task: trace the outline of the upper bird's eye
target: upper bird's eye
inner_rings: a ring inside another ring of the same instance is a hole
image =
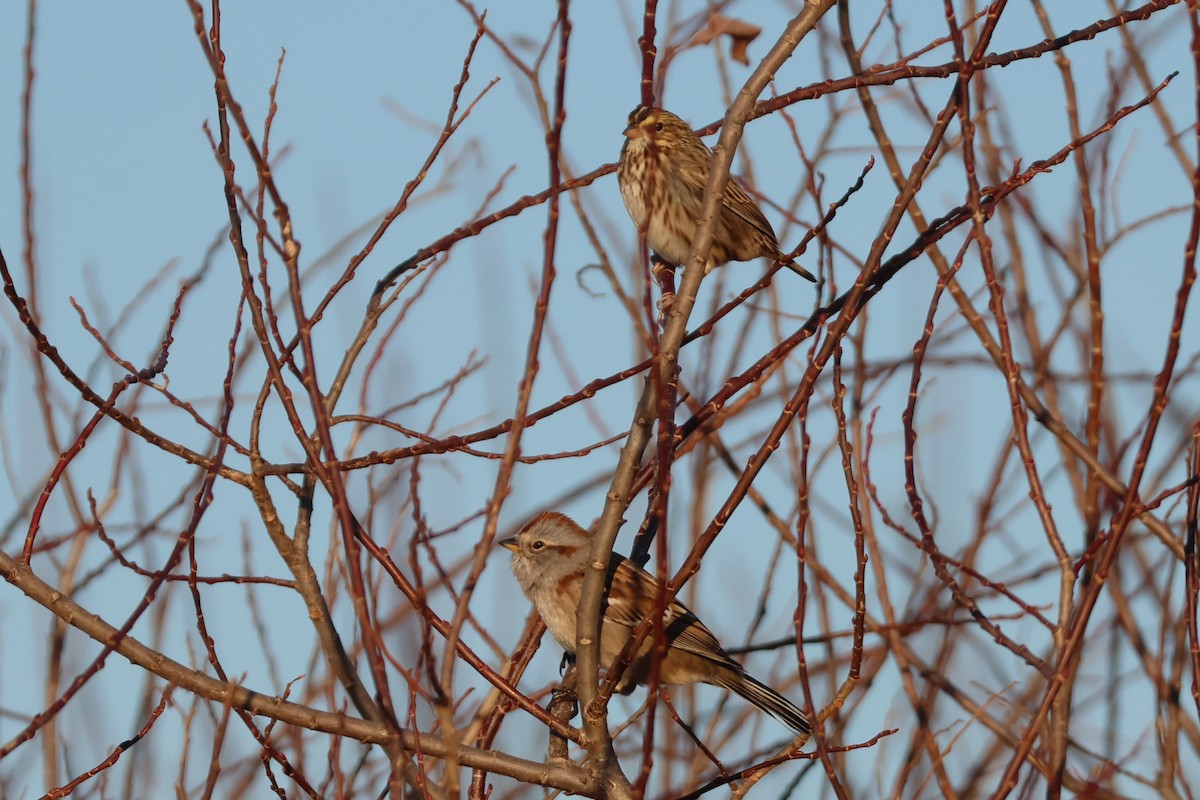
[[[535,540],[530,544],[530,549],[534,551],[538,551],[544,548],[545,544],[544,540]]]
[[[664,128],[664,126],[662,122],[658,122],[655,126],[656,133],[657,132],[662,132]]]

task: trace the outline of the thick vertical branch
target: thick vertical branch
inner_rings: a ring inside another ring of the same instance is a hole
[[[678,367],[678,354],[711,246],[716,217],[729,176],[729,170],[745,119],[749,116],[755,99],[809,30],[833,4],[833,0],[809,3],[793,20],[745,84],[727,114],[714,153],[699,220],[677,294],[668,314],[666,326],[660,339],[656,363],[667,405],[674,406],[673,390]],[[648,380],[633,418],[628,439],[623,448],[591,546],[591,567],[584,580],[577,626],[579,689],[585,730],[592,758],[599,758],[610,749],[604,709],[595,707],[598,668],[598,639],[605,566],[611,554],[622,515],[628,503],[634,475],[649,438],[658,388]]]

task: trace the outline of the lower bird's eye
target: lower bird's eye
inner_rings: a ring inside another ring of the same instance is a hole
[[[664,124],[660,122],[655,125],[656,132],[662,132],[664,128]]]
[[[530,549],[534,551],[538,551],[544,548],[545,544],[542,540],[536,540],[530,544]]]

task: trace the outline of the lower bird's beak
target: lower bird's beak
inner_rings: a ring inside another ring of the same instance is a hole
[[[645,134],[644,130],[639,126],[635,125],[631,125],[624,130],[624,136],[630,139],[642,138]]]
[[[519,546],[515,537],[503,540],[499,542],[499,545],[514,552],[519,551]]]

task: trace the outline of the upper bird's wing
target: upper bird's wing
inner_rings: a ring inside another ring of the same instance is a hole
[[[727,187],[724,200],[725,208],[732,212],[766,236],[772,241],[776,241],[776,235],[772,227],[757,204],[740,185],[731,178]]]
[[[762,212],[758,205],[740,185],[736,180],[731,177],[726,187],[723,204],[724,211],[732,213],[772,240],[777,239],[771,225]],[[699,216],[699,205],[704,192],[708,169],[680,169],[672,172],[671,179],[679,182],[681,191],[675,192],[676,196],[693,196],[697,205],[694,215]]]

